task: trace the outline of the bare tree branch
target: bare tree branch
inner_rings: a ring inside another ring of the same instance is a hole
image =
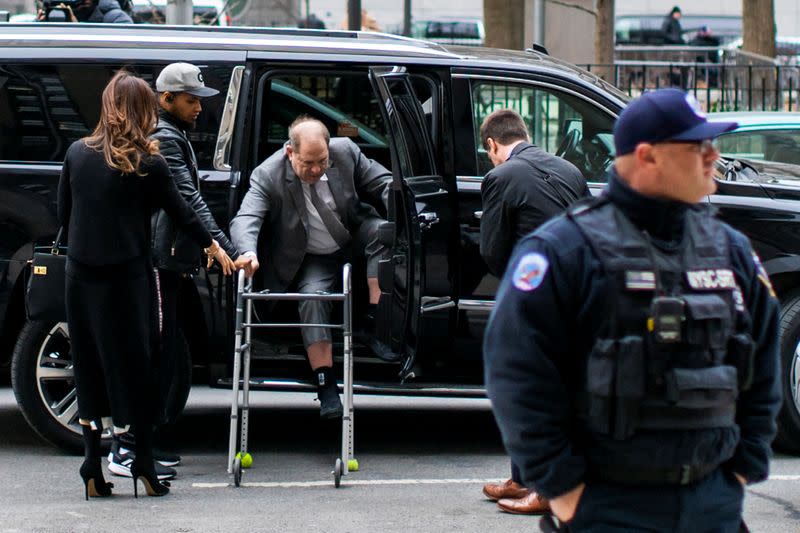
[[[597,13],[593,10],[585,7],[561,0],[545,0],[546,3],[550,3],[578,10],[586,13],[592,15],[590,16],[596,17]]]

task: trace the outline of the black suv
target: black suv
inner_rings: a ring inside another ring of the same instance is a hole
[[[498,280],[489,274],[479,254],[480,184],[491,163],[479,143],[478,127],[484,117],[498,108],[514,108],[524,117],[535,144],[576,164],[597,193],[613,156],[612,125],[627,97],[590,73],[537,52],[517,52],[439,45],[386,35],[348,32],[227,28],[203,29],[132,26],[4,25],[0,45],[0,361],[10,362],[14,391],[27,420],[45,439],[71,449],[79,443],[67,324],[27,322],[24,305],[26,270],[34,248],[50,244],[58,228],[55,215],[55,190],[64,153],[72,141],[88,134],[98,120],[102,87],[122,67],[152,82],[163,66],[174,61],[190,61],[201,67],[207,84],[222,91],[220,97],[208,100],[195,130],[190,135],[200,163],[203,195],[221,226],[226,227],[247,190],[249,173],[287,140],[287,127],[300,113],[318,117],[335,136],[350,137],[365,153],[393,170],[394,184],[382,236],[392,249],[392,258],[381,266],[380,281],[383,293],[378,320],[383,339],[414,361],[406,369],[374,359],[367,350],[356,348],[356,392],[444,395],[482,395],[481,341]],[[800,421],[796,392],[800,360],[795,354],[800,335],[800,189],[773,186],[751,169],[729,164],[719,175],[719,192],[707,200],[719,207],[721,217],[748,234],[762,257],[784,305],[782,316],[786,403],[781,420],[781,444],[800,449]],[[219,387],[231,384],[233,281],[214,270],[185,281],[180,301],[183,373],[171,399],[173,417],[183,408],[193,377]],[[254,335],[253,388],[312,390],[303,380],[308,370],[296,330]],[[366,300],[366,284],[355,286],[357,306]],[[275,312],[291,319],[292,307]]]

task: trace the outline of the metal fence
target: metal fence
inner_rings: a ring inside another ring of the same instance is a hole
[[[774,60],[736,50],[722,50],[710,47],[626,47],[621,50],[618,46],[614,65],[587,64],[583,67],[611,81],[621,90],[634,97],[646,91],[669,86],[679,87],[694,94],[706,111],[800,111],[800,66],[789,64],[779,64]]]

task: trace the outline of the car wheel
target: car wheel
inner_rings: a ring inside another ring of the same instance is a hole
[[[789,453],[800,454],[800,294],[795,293],[783,303],[780,315],[780,325],[781,337],[780,346],[781,366],[783,379],[782,390],[784,399],[778,419],[778,432],[775,442],[776,448]]]
[[[27,422],[40,436],[57,447],[76,453],[81,453],[83,449],[81,429],[78,423],[77,399],[68,327],[66,323],[27,321],[20,332],[12,357],[12,385],[17,402]],[[168,413],[173,421],[185,406],[191,384],[191,359],[186,342],[181,334],[178,344],[178,360],[175,383],[169,397]],[[103,433],[104,439],[110,437],[110,431]]]

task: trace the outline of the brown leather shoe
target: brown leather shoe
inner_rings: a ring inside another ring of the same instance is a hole
[[[529,494],[522,498],[516,499],[505,498],[498,501],[497,506],[502,510],[509,513],[518,514],[541,514],[550,512],[550,506],[548,500],[540,496],[535,492],[531,491]]]
[[[486,497],[492,501],[496,501],[503,498],[516,499],[522,498],[528,495],[529,490],[510,479],[502,483],[486,484],[483,488],[483,492]]]

